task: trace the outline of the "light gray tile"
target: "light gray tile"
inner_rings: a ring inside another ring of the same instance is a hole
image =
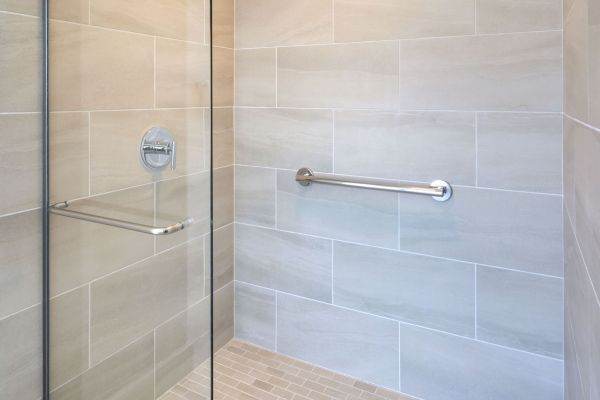
[[[530,399],[563,400],[563,365],[561,361],[504,348],[460,337],[411,326],[402,325],[400,334],[402,351],[401,356],[401,372],[402,392],[430,400],[481,400]]]
[[[485,341],[544,355],[556,358],[563,358],[563,283],[562,279],[478,266],[477,271],[477,338]]]
[[[198,239],[122,270],[93,283],[91,289],[91,357],[94,364],[141,336],[176,314],[184,310],[190,305],[202,299],[204,286],[203,244],[202,239]]]
[[[563,181],[564,203],[564,212],[569,214],[574,222],[576,215],[575,202],[576,204],[575,187],[575,153],[577,133],[576,122],[566,115],[563,115]]]
[[[0,13],[0,93],[4,94],[0,99],[0,112],[24,112],[41,111],[42,105],[42,71],[40,67],[42,60],[42,23],[41,19],[6,13]],[[19,9],[26,1],[20,1]]]
[[[0,215],[41,207],[42,167],[42,153],[41,118],[39,114],[24,114],[8,115],[0,115],[0,135],[3,139],[4,145],[0,151],[0,168],[3,172],[0,176],[0,186],[8,189],[0,197]]]
[[[278,171],[277,214],[278,227],[286,230],[328,237],[337,239],[393,248],[397,247],[398,219],[397,194],[391,193],[323,185],[300,186],[295,180],[295,172]]]
[[[474,185],[475,181],[475,115],[471,113],[400,113],[369,111],[335,111],[335,172],[342,174],[428,182],[438,179],[444,179],[456,184]]]
[[[426,198],[405,196],[400,200],[400,249],[483,264],[505,267],[563,277],[562,234],[562,198],[558,196],[458,187],[454,187],[454,197],[443,204]]]
[[[234,283],[232,282],[213,293],[213,313],[214,317],[213,328],[213,340],[215,352],[231,340],[234,336]]]
[[[0,355],[0,399],[22,399],[33,400],[42,397],[42,312],[41,307],[37,306],[0,320]]]
[[[276,106],[276,49],[258,49],[236,50],[235,55],[235,106],[253,106],[272,107]]]
[[[213,77],[207,83],[211,84],[212,96],[211,105],[218,107],[232,107],[234,104],[234,71],[235,67],[234,62],[234,50],[226,48],[212,47],[211,61],[212,61],[212,73],[207,65],[199,66],[195,68],[204,68],[206,73],[211,72]],[[210,105],[205,103],[206,108]]]
[[[600,338],[598,332],[600,332],[600,302],[594,302],[595,300],[591,299],[592,305],[590,306],[591,310],[591,331],[595,333],[591,335],[590,358],[590,399],[592,399],[600,397]]]
[[[236,224],[236,280],[274,289],[326,302],[331,302],[331,241],[307,236],[267,229]]]
[[[466,336],[474,337],[475,329],[475,265],[350,244],[335,242],[334,250],[333,297],[334,304],[342,306]]]
[[[297,170],[302,167],[309,167],[316,171],[332,172],[333,142],[333,116],[331,111],[327,110],[266,109],[258,108],[236,110],[236,162],[240,164]]]
[[[495,188],[553,193],[562,194],[562,116],[558,114],[494,113],[483,113],[478,115],[477,129],[478,179],[478,186]]]
[[[77,399],[96,400],[145,400],[153,398],[153,378],[154,342],[152,334],[148,334],[84,373],[55,391],[51,394],[52,400],[73,400]]]
[[[156,359],[156,397],[160,395],[176,384],[183,378],[210,357],[210,299],[207,297],[200,302],[192,306],[156,329]],[[208,387],[205,391],[198,394],[208,396]]]
[[[0,229],[3,233],[0,240],[0,319],[38,303],[41,302],[42,280],[42,213],[38,211],[33,211],[0,218]]]
[[[156,193],[156,225],[161,226],[168,226],[181,221],[190,220],[191,224],[184,230],[170,235],[156,237],[157,251],[162,251],[208,233],[210,229],[210,174],[206,172],[179,178],[158,182],[155,187]]]
[[[52,296],[59,294],[122,268],[153,254],[153,238],[149,235],[55,215],[50,216],[50,279]],[[149,225],[154,224],[154,191],[152,185],[140,187],[91,198],[71,206],[75,210],[105,216],[110,218],[123,219]]]
[[[564,28],[564,111],[569,115],[583,121],[588,121],[589,114],[588,103],[589,90],[588,79],[589,56],[588,39],[588,0],[576,0],[565,19]]]
[[[213,279],[213,286],[214,290],[218,290],[227,284],[233,281],[234,275],[234,224],[231,224],[213,231],[213,245],[211,249],[209,235],[205,239],[206,253],[209,258],[211,250],[214,251],[214,256],[212,261]],[[210,293],[210,277],[207,273],[206,279],[207,287],[204,293]],[[207,269],[210,268],[210,259],[207,258],[205,265]]]
[[[588,60],[588,72],[589,76],[588,81],[589,87],[588,91],[589,95],[589,111],[590,123],[595,127],[600,128],[600,4],[596,1],[588,1],[588,47],[589,51]]]
[[[349,42],[375,40],[467,35],[475,33],[475,3],[470,0],[412,0],[404,1],[386,0],[366,1],[344,0],[335,0],[335,42]]]
[[[559,0],[477,0],[477,33],[484,33],[520,32],[531,31],[558,30],[562,29],[562,2]]]
[[[279,352],[295,357],[350,376],[394,390],[398,390],[399,363],[398,358],[398,324],[393,321],[293,296],[277,293],[277,348]]]
[[[276,349],[276,292],[271,290],[249,285],[235,281],[235,337],[253,343],[262,347],[274,350]]]
[[[234,113],[233,108],[213,108],[212,113],[214,120],[212,127],[213,153],[213,167],[218,168],[228,166],[234,164]],[[211,114],[209,110],[205,110],[205,118],[207,125],[205,132],[211,132],[210,127],[210,120]],[[205,166],[208,166],[210,159],[210,147],[206,146],[207,155],[205,157]],[[210,135],[207,134],[207,141],[210,141]]]
[[[214,169],[212,176],[212,201],[214,205],[213,210],[214,227],[219,228],[231,223],[234,221],[235,212],[234,205],[237,207],[234,200],[235,193],[234,190],[238,188],[234,187],[235,182],[234,179],[234,175],[235,171],[233,166],[229,166],[224,168]]]
[[[461,37],[402,41],[400,47],[401,56],[400,69],[400,107],[404,109],[479,110],[562,111],[562,49],[560,32],[543,32],[518,34],[470,36]]]
[[[564,400],[572,400],[585,399],[577,358],[575,350],[572,325],[567,319],[565,322],[565,375],[564,379],[565,393]]]
[[[13,12],[22,14],[39,16],[41,13],[41,4],[36,0],[0,0],[0,10]]]
[[[89,289],[87,285],[52,299],[50,305],[50,383],[51,390],[84,372],[88,369],[89,361]]]
[[[283,3],[278,0],[243,0],[235,2],[235,43],[237,48],[252,47],[259,47],[323,43],[330,43],[332,39],[333,24],[332,13],[332,3],[328,1],[314,0],[297,0]]]
[[[346,108],[380,108],[391,109],[396,105],[398,97],[398,74],[399,52],[397,42],[372,42],[368,43],[291,47],[278,49],[278,106],[283,107]]]
[[[235,218],[236,222],[249,223],[266,226],[274,227],[276,222],[276,186],[277,172],[273,169],[259,168],[235,166]]]

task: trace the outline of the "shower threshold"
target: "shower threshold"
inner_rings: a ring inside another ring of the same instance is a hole
[[[402,394],[348,377],[250,344],[234,338],[215,354],[214,365],[214,400],[411,400],[412,398]],[[206,361],[159,398],[159,400],[208,400],[206,396],[210,383],[210,365]]]

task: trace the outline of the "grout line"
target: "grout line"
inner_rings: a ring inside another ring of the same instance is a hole
[[[347,111],[360,111],[374,113],[403,114],[426,113],[454,113],[469,114],[476,113],[499,114],[552,115],[559,116],[563,115],[561,111],[533,111],[511,110],[504,110],[450,109],[445,109],[393,108],[384,108],[378,109],[354,107],[320,107],[308,106],[304,107],[284,106],[259,106],[239,105],[234,108],[245,109],[275,109],[273,108],[292,110],[324,110]],[[231,106],[215,107],[216,108],[232,108]],[[195,107],[198,108],[207,108],[205,107]],[[98,110],[98,112],[106,110]],[[114,111],[121,111],[119,110],[111,110]]]
[[[587,123],[584,122],[566,113],[564,113],[565,116],[581,125],[582,125],[596,132],[600,133],[600,127],[596,127]]]
[[[0,322],[7,320],[21,313],[26,312],[41,305],[39,302],[34,304],[18,310],[2,317],[0,317]]]
[[[8,217],[11,217],[16,216],[21,214],[25,214],[30,212],[37,211],[41,210],[41,207],[36,207],[34,208],[26,209],[8,213],[6,214],[0,215],[0,219]]]

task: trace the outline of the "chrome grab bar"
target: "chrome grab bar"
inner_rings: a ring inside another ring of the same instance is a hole
[[[429,185],[406,183],[394,183],[379,181],[356,180],[350,181],[339,177],[333,176],[318,175],[308,168],[302,168],[297,171],[296,180],[301,186],[308,186],[312,183],[317,183],[331,185],[360,188],[393,192],[426,195],[432,196],[434,200],[442,202],[449,200],[452,196],[453,192],[451,185],[447,182],[442,180],[435,180]]]
[[[180,231],[192,224],[193,220],[189,218],[183,221],[168,226],[162,227],[152,226],[106,217],[68,209],[70,203],[66,201],[49,206],[49,211],[54,214],[81,220],[105,225],[129,230],[157,236],[162,235],[169,235]]]

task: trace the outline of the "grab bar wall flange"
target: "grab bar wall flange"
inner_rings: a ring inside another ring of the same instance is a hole
[[[81,220],[129,230],[156,236],[173,234],[182,230],[189,226],[194,221],[190,218],[185,220],[168,226],[162,227],[153,226],[126,221],[68,209],[70,203],[66,201],[49,206],[49,211],[54,214]]]
[[[317,183],[331,185],[360,188],[375,190],[388,191],[400,193],[427,195],[431,196],[436,201],[444,202],[450,199],[453,194],[452,186],[448,182],[441,180],[434,180],[430,185],[399,183],[384,183],[376,181],[369,182],[367,181],[351,181],[332,176],[324,176],[315,174],[310,168],[301,168],[297,171],[296,180],[301,186],[308,186],[312,183]]]

